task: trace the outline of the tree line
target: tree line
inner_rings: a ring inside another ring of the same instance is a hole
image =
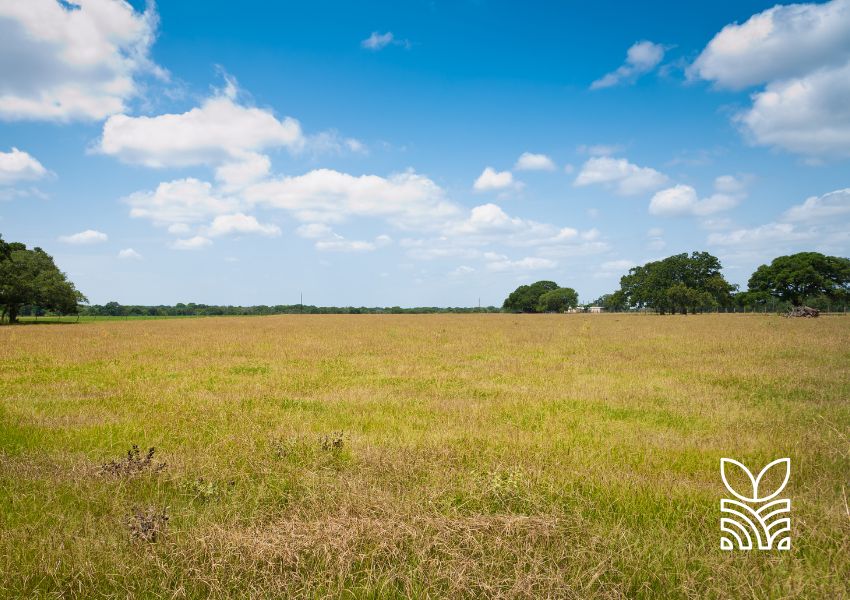
[[[793,306],[806,305],[821,309],[850,303],[850,259],[809,252],[777,257],[770,263],[759,266],[749,279],[747,290],[741,291],[723,277],[721,261],[706,251],[678,254],[633,268],[621,278],[619,289],[596,299],[592,304],[610,311],[621,311],[650,309],[660,313],[684,314],[719,310],[742,309],[784,310]],[[572,288],[561,288],[552,281],[540,281],[533,284],[518,287],[503,303],[503,310],[514,312],[561,312],[578,306],[578,300]],[[548,300],[556,290],[561,290],[559,303]]]
[[[178,303],[172,306],[166,305],[147,306],[143,305],[123,305],[114,301],[101,305],[81,306],[78,313],[82,316],[109,317],[120,317],[145,316],[154,317],[177,316],[239,316],[293,314],[427,314],[450,313],[483,313],[500,312],[499,308],[494,306],[480,307],[425,307],[405,308],[396,306],[390,307],[317,306],[296,304],[284,305],[260,305],[250,306],[212,305],[192,303]]]
[[[778,310],[804,304],[821,309],[850,302],[850,259],[813,252],[804,252],[775,258],[771,263],[759,266],[749,279],[747,289],[743,292],[724,278],[720,260],[706,251],[678,254],[633,268],[621,278],[619,289],[596,299],[593,303],[610,311],[642,310],[650,309],[660,313],[684,314],[725,309]],[[284,305],[228,306],[189,303],[172,305],[123,305],[117,302],[89,306],[86,298],[56,265],[52,257],[39,247],[28,248],[22,242],[5,242],[0,234],[0,321],[16,322],[19,316],[28,316],[80,314],[85,316],[128,317],[305,314],[409,314],[503,312],[564,312],[579,306],[578,294],[573,288],[560,286],[551,280],[520,286],[510,293],[501,307],[346,307],[293,304]]]

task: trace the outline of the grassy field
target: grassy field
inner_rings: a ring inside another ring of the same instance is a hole
[[[850,598],[850,317],[790,320],[772,316],[502,315],[380,316],[363,315],[120,321],[0,327],[0,596],[7,597],[547,597]],[[776,458],[791,456],[792,548],[790,552],[722,552],[719,548],[720,457],[732,457],[758,468]],[[140,455],[126,456],[134,443]]]

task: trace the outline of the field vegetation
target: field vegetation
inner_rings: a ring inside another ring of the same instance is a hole
[[[850,318],[788,319],[767,315],[321,315],[113,321],[0,327],[0,597],[293,597],[838,598],[850,595]],[[790,552],[722,552],[719,546],[720,457],[733,457],[756,469],[783,455],[791,457],[792,545]]]

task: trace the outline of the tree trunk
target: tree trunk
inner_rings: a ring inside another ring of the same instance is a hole
[[[8,307],[9,323],[12,324],[17,322],[18,312],[18,308],[15,304]]]

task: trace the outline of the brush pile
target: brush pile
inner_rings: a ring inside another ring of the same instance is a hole
[[[787,317],[796,317],[811,318],[815,318],[819,316],[819,310],[817,309],[805,306],[798,306],[792,308],[789,312],[784,315]]]

